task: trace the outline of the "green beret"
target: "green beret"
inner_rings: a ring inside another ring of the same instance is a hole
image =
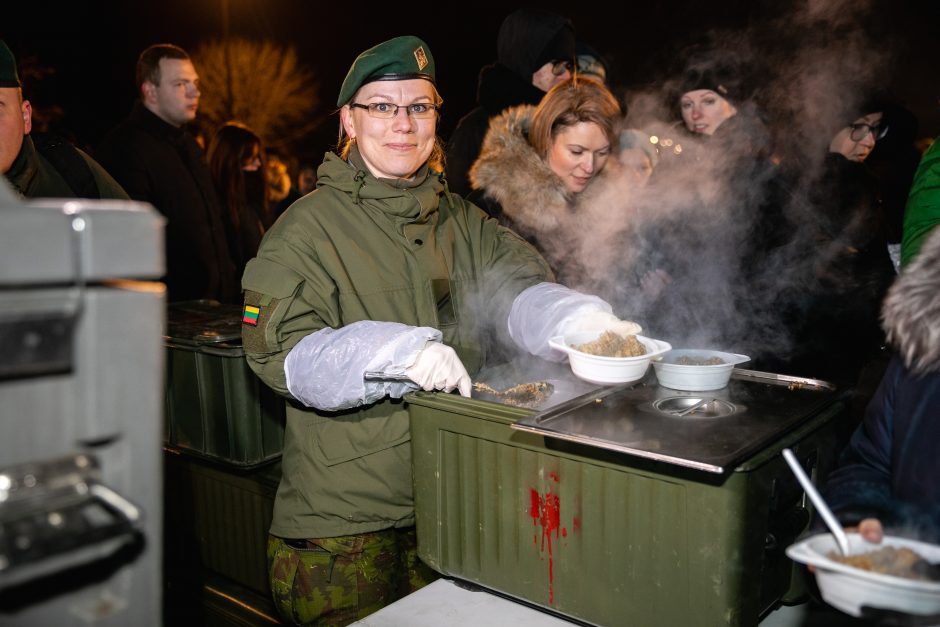
[[[0,40],[0,88],[22,87],[18,76],[15,58],[12,52],[3,40]]]
[[[379,80],[397,80],[424,79],[435,83],[435,65],[433,57],[426,43],[414,36],[400,36],[382,43],[361,53],[352,64],[342,85],[337,102],[337,108],[347,104],[362,85]]]

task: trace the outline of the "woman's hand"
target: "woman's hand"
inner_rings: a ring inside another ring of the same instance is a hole
[[[471,380],[464,366],[452,347],[436,342],[429,341],[426,345],[418,354],[414,364],[405,370],[406,376],[419,385],[425,391],[441,390],[449,392],[457,388],[462,396],[470,398],[471,394]]]
[[[868,518],[862,520],[857,527],[846,528],[846,532],[857,532],[868,542],[877,544],[881,542],[884,534],[882,524],[878,519],[872,518]]]

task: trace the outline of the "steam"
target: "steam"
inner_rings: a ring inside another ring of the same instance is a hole
[[[846,1],[834,2],[810,1],[797,10],[745,32],[711,33],[711,48],[736,54],[748,74],[759,78],[736,104],[740,113],[733,120],[754,145],[716,145],[720,132],[703,145],[685,133],[670,101],[662,98],[677,87],[667,79],[654,90],[636,90],[625,95],[630,110],[624,126],[645,131],[658,145],[659,163],[649,184],[621,191],[588,208],[583,208],[551,237],[539,240],[579,268],[576,279],[568,278],[568,286],[609,299],[618,315],[639,321],[649,336],[665,339],[678,347],[701,347],[785,358],[796,338],[788,337],[785,320],[799,304],[802,276],[809,276],[805,252],[816,212],[808,199],[834,134],[852,120],[863,93],[889,64],[882,42],[874,46],[861,29],[869,4]],[[763,229],[770,229],[770,240],[784,234],[773,227],[783,216],[806,228],[769,250],[751,251]],[[780,186],[782,167],[754,168],[754,156],[766,145],[776,149],[763,155],[764,163],[782,163],[790,177]],[[656,288],[659,268],[669,274],[659,293]],[[789,311],[781,307],[782,301],[792,304]]]

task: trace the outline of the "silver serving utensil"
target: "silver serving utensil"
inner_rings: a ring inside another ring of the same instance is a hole
[[[675,415],[679,417],[683,417],[690,414],[711,402],[716,399],[710,398],[705,398],[694,404],[693,405],[675,413]]]
[[[832,533],[843,556],[850,555],[849,541],[842,527],[820,494],[812,483],[794,454],[789,448],[784,448],[782,453],[785,460],[829,528]]]

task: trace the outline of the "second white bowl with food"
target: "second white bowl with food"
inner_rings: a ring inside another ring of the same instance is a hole
[[[582,351],[578,348],[598,341],[602,337],[602,332],[582,332],[563,336],[552,337],[549,341],[550,346],[567,354],[572,371],[577,377],[595,384],[606,385],[633,382],[643,378],[652,359],[670,350],[672,346],[666,342],[642,336],[633,336],[646,353],[640,355],[621,357],[605,356]],[[628,342],[629,338],[619,338]]]
[[[687,391],[707,391],[721,389],[727,385],[735,365],[751,360],[748,356],[711,350],[691,349],[672,349],[654,363],[657,378],[661,386],[673,389]]]

